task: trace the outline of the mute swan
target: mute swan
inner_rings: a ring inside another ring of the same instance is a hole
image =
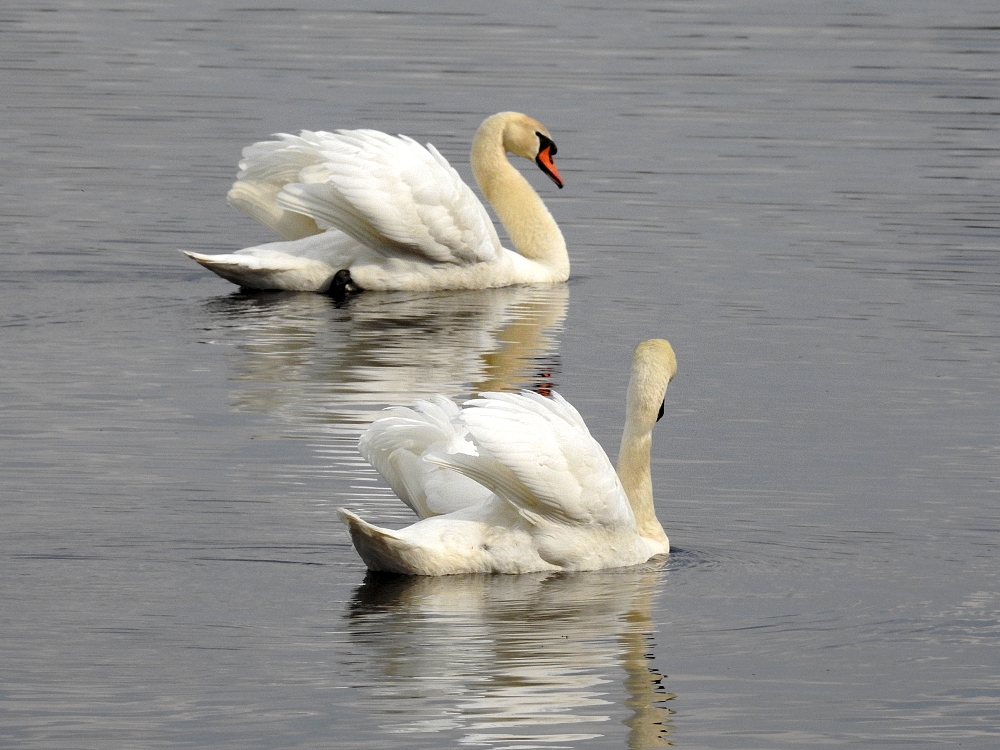
[[[373,526],[345,509],[339,509],[356,548],[370,570],[420,575],[588,570],[635,565],[669,552],[669,541],[655,514],[649,465],[652,426],[662,416],[665,391],[676,370],[676,358],[668,341],[654,338],[637,345],[626,402],[626,418],[616,471],[576,410],[557,393],[548,399],[532,392],[483,394],[460,408],[441,396],[430,402],[418,402],[415,409],[394,408],[391,415],[373,423],[361,440],[360,451],[422,520],[396,531]]]
[[[354,289],[403,290],[481,289],[528,283],[561,283],[569,277],[569,261],[563,236],[540,197],[506,157],[507,152],[532,160],[561,188],[564,184],[552,158],[557,150],[545,125],[523,114],[503,111],[484,120],[473,139],[471,162],[475,179],[507,230],[517,252],[503,248],[484,206],[440,153],[429,143],[426,148],[406,136],[393,137],[374,130],[341,130],[336,133],[302,131],[300,135],[278,134],[278,140],[261,142],[244,149],[238,177],[228,195],[229,203],[265,224],[285,240],[221,255],[181,252],[226,279],[246,288],[343,293]]]

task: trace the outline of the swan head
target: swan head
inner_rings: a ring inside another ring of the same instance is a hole
[[[632,374],[627,397],[629,413],[641,422],[644,429],[652,429],[653,424],[661,418],[663,414],[666,387],[676,374],[677,368],[676,356],[669,342],[662,339],[651,339],[642,342],[636,347],[633,359]]]
[[[557,148],[548,130],[541,122],[524,114],[516,112],[502,112],[487,118],[480,127],[480,132],[498,129],[504,151],[535,162],[538,166],[559,188],[563,188],[563,182],[553,158],[557,152]]]

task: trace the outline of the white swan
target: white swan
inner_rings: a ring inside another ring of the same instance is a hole
[[[359,553],[369,569],[419,575],[587,570],[634,565],[669,552],[669,541],[655,514],[649,465],[652,427],[662,414],[665,391],[677,368],[674,353],[667,340],[653,339],[640,343],[634,353],[617,473],[575,409],[556,393],[549,399],[530,392],[484,394],[461,409],[440,396],[413,409],[394,408],[392,415],[376,421],[362,438],[360,449],[401,498],[422,520],[398,531],[373,526],[347,510],[339,509]]]
[[[569,261],[563,236],[547,208],[525,178],[507,161],[507,152],[533,160],[561,189],[563,182],[552,159],[557,149],[544,125],[522,113],[504,112],[486,118],[475,135],[470,156],[475,179],[507,230],[517,252],[503,248],[484,206],[451,166],[430,143],[426,148],[406,136],[393,137],[374,130],[342,130],[335,133],[303,131],[299,136],[279,134],[277,140],[256,143],[244,150],[240,173],[229,194],[229,202],[265,224],[286,240],[217,256],[181,251],[227,280],[246,288],[343,293],[349,289],[402,290],[482,289],[516,284],[565,282],[569,275]]]

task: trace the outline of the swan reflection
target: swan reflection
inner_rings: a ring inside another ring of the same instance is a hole
[[[385,405],[404,404],[439,392],[453,398],[467,398],[483,390],[550,389],[558,363],[555,334],[560,330],[568,303],[568,288],[558,285],[437,293],[367,293],[339,305],[323,295],[292,293],[242,293],[211,302],[206,306],[235,348],[230,361],[234,379],[242,384],[233,394],[237,408],[280,416],[296,423],[311,422],[366,424]]]
[[[443,732],[460,744],[508,747],[582,746],[592,739],[595,746],[619,745],[626,735],[630,749],[669,746],[670,716],[662,677],[651,664],[652,599],[662,574],[657,564],[636,568],[557,575],[414,577],[370,574],[356,592],[347,612],[349,634],[359,654],[368,700],[386,701],[385,715],[394,717],[380,728],[388,733]]]
[[[547,394],[559,369],[556,337],[567,314],[568,290],[564,285],[514,287],[464,292],[414,293],[364,293],[340,305],[325,295],[307,293],[257,292],[235,294],[206,304],[214,323],[211,342],[230,346],[229,365],[233,404],[240,410],[270,415],[282,424],[282,436],[307,440],[321,465],[282,467],[282,471],[338,478],[333,491],[315,502],[323,504],[350,497],[352,506],[383,519],[406,518],[405,508],[377,482],[375,472],[357,453],[357,438],[385,406],[404,404],[439,393],[461,401],[484,391],[529,388]]]

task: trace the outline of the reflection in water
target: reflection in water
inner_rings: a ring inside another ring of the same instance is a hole
[[[667,747],[671,712],[664,704],[675,696],[665,693],[661,676],[651,665],[652,598],[662,574],[659,563],[635,568],[559,575],[407,577],[371,573],[357,590],[347,613],[350,637],[362,654],[359,669],[373,681],[366,693],[391,704],[393,720],[380,728],[389,733],[445,732],[462,744],[497,746],[575,746],[592,739],[602,745],[615,736],[614,725],[607,725],[616,704],[627,706],[628,748]]]
[[[559,367],[556,336],[565,318],[569,293],[565,284],[440,293],[364,293],[340,305],[324,295],[292,293],[237,293],[205,305],[216,322],[212,343],[233,345],[230,362],[234,404],[241,410],[267,414],[282,421],[284,434],[308,440],[322,458],[324,474],[340,474],[352,479],[347,495],[359,511],[375,511],[375,518],[383,520],[388,493],[372,486],[376,474],[357,454],[357,437],[383,408],[440,393],[460,401],[484,391],[528,388],[544,393],[552,389]],[[390,514],[407,510],[393,499]],[[376,500],[374,506],[366,503],[367,496]],[[298,465],[294,471],[309,471]]]
[[[455,398],[466,398],[484,390],[549,389],[557,364],[553,334],[561,327],[568,301],[568,288],[562,285],[437,293],[367,293],[339,305],[323,295],[284,293],[235,294],[207,305],[223,327],[240,334],[231,363],[235,379],[245,384],[233,395],[240,409],[315,421],[368,423],[371,411],[438,393]]]

